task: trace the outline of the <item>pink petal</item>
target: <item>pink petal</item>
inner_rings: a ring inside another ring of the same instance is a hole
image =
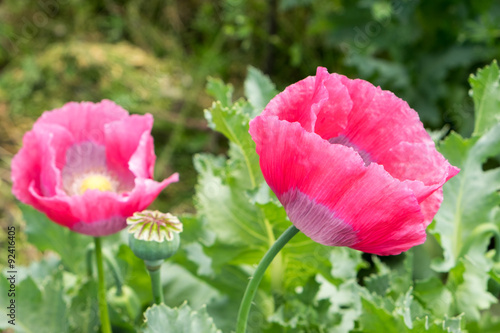
[[[424,222],[426,227],[432,222],[434,217],[439,209],[441,204],[443,200],[443,189],[439,188],[420,203],[421,209],[425,219]]]
[[[71,136],[65,129],[58,126],[44,125],[39,126],[35,126],[33,130],[26,133],[23,139],[23,147],[13,159],[11,164],[13,185],[13,194],[25,203],[30,204],[34,201],[29,191],[30,185],[43,195],[54,195],[61,190],[61,183],[59,165],[63,163],[64,155],[60,152],[73,142]]]
[[[450,165],[448,161],[436,150],[433,144],[415,143],[402,142],[397,145],[380,156],[379,159],[382,163],[386,171],[390,173],[393,177],[405,182],[414,192],[419,202],[424,200],[437,189],[441,187],[444,183],[459,172],[459,169]]]
[[[379,165],[373,163],[366,167],[360,156],[351,148],[340,145],[332,145],[317,135],[306,131],[297,123],[290,124],[275,117],[265,117],[259,116],[250,123],[250,132],[257,146],[262,172],[267,182],[283,204],[295,226],[315,241],[327,245],[345,245],[367,252],[385,255],[398,253],[425,241],[424,217],[412,191],[399,181],[393,178]],[[298,210],[308,210],[299,214]]]
[[[105,126],[106,140],[106,149],[107,159],[109,168],[120,174],[124,178],[137,177],[150,178],[153,176],[152,171],[154,165],[155,159],[153,140],[150,134],[153,124],[153,118],[149,113],[143,116],[133,115],[120,121],[113,122]]]
[[[315,77],[309,77],[288,87],[274,98],[270,102],[263,112],[264,116],[276,115],[281,120],[285,120],[289,122],[299,122],[303,128],[310,132],[314,131],[326,139],[336,136],[344,129],[347,123],[347,116],[352,106],[347,90],[340,80],[340,76],[329,75],[325,68],[318,67],[317,73]]]
[[[340,76],[335,74],[329,75],[326,69],[319,67],[317,71],[316,82],[317,89],[325,89],[329,93],[319,102],[312,106],[313,111],[317,116],[314,127],[314,132],[327,140],[342,133],[347,125],[348,114],[352,108],[352,102],[345,86],[341,83]]]
[[[349,91],[353,106],[348,118],[348,124],[346,130],[343,134],[355,145],[368,152],[377,163],[383,164],[378,158],[383,155],[389,150],[402,142],[417,143],[422,143],[430,146],[434,146],[433,142],[420,121],[418,115],[414,110],[410,108],[406,102],[396,96],[391,92],[382,90],[378,87],[375,87],[368,82],[361,80],[351,80],[342,76],[342,81]]]
[[[128,116],[128,112],[113,102],[108,100],[104,100],[98,103],[84,102],[79,103],[73,102],[65,104],[62,108],[43,113],[37,121],[35,125],[44,124],[58,125],[63,127],[73,134],[75,142],[90,141],[100,144],[104,144],[105,140],[104,127],[107,123],[123,119]]]
[[[71,197],[67,196],[65,193],[54,196],[46,197],[42,195],[38,192],[33,184],[31,184],[28,189],[32,200],[29,204],[33,205],[38,210],[46,214],[49,219],[59,224],[70,228],[80,220],[75,216],[72,213],[72,204]]]
[[[449,179],[458,173],[459,169],[450,165],[446,159],[436,150],[433,142],[420,121],[416,112],[409,107],[407,103],[390,92],[382,90],[363,80],[351,80],[342,76],[342,83],[348,88],[350,96],[354,104],[348,119],[348,124],[342,136],[351,145],[355,147],[362,156],[369,156],[370,160],[382,165],[394,177],[406,183],[415,193],[420,203]]]
[[[307,78],[287,87],[284,91],[280,93],[271,100],[263,111],[262,115],[269,116],[274,115],[278,116],[280,120],[285,120],[289,122],[299,122],[306,131],[313,131],[314,127],[314,123],[316,120],[316,116],[311,109],[315,95],[316,81],[314,77],[309,77]]]

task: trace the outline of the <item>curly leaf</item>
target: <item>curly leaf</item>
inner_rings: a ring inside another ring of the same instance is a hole
[[[474,136],[481,135],[485,133],[500,121],[500,71],[497,62],[493,61],[491,65],[478,70],[476,75],[471,75],[469,79],[472,88],[471,95],[473,97],[475,108],[475,119]]]
[[[143,330],[144,333],[158,333],[165,332],[188,333],[220,333],[221,331],[216,328],[212,320],[204,308],[197,311],[194,311],[185,303],[178,308],[170,308],[163,304],[159,305],[154,305],[145,312],[145,326]]]

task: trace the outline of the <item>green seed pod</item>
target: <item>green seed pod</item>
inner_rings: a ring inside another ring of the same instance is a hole
[[[136,256],[146,261],[151,261],[162,260],[166,259],[170,257],[176,253],[179,247],[180,243],[180,239],[179,234],[175,233],[172,240],[166,240],[166,239],[161,242],[153,241],[149,241],[137,239],[131,233],[129,236],[129,246]]]
[[[145,211],[136,213],[131,217],[126,220],[129,225],[129,246],[136,256],[152,264],[152,266],[161,265],[161,262],[153,263],[156,261],[163,260],[168,258],[175,254],[179,247],[180,241],[179,233],[183,230],[182,225],[178,218],[168,213],[162,213],[158,211],[149,211]]]

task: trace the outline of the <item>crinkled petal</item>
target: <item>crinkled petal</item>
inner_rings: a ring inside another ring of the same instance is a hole
[[[425,232],[424,217],[413,192],[404,184],[390,176],[381,166],[373,163],[366,167],[360,156],[354,149],[340,145],[332,145],[317,135],[306,131],[298,124],[281,121],[276,117],[260,117],[251,121],[250,132],[257,146],[262,172],[268,184],[278,197],[287,211],[297,211],[297,205],[304,211],[299,214],[293,213],[288,215],[295,226],[315,241],[326,245],[344,245],[367,252],[385,255],[399,253],[425,241]],[[340,239],[340,244],[338,233],[343,235]],[[348,234],[351,227],[352,235]]]
[[[72,102],[65,104],[62,108],[53,110],[49,112],[44,112],[34,125],[42,124],[59,125],[66,129],[73,134],[75,142],[91,141],[100,144],[105,144],[105,134],[104,129],[106,124],[126,118],[129,115],[127,111],[113,102],[108,100],[104,100],[98,103],[86,102]]]
[[[385,169],[394,177],[406,183],[414,192],[419,202],[424,200],[431,194],[443,185],[448,180],[459,172],[459,169],[450,165],[448,161],[435,149],[434,145],[430,145],[422,143],[416,143],[402,142],[397,145],[379,157]]]
[[[314,102],[316,85],[316,81],[314,77],[309,77],[287,87],[284,91],[275,96],[268,104],[264,110],[261,116],[277,116],[281,120],[285,120],[289,122],[299,122],[304,129],[308,131],[313,131],[316,118],[316,116],[311,109],[311,107]]]
[[[336,136],[344,129],[347,123],[347,117],[348,113],[353,106],[346,88],[341,82],[339,78],[329,75],[326,69],[319,67],[315,77],[309,77],[294,84],[288,87],[281,93],[271,100],[263,112],[262,116],[269,116],[274,115],[278,116],[280,120],[285,120],[289,122],[299,122],[304,129],[310,132],[314,131],[326,139]]]
[[[395,178],[406,183],[414,192],[420,202],[424,200],[449,179],[458,173],[459,169],[450,165],[448,161],[436,150],[434,143],[424,128],[415,111],[409,107],[405,101],[397,97],[391,92],[383,90],[363,80],[351,80],[342,76],[337,76],[348,89],[353,106],[348,118],[348,125],[340,137],[358,150],[361,155],[369,156],[369,160],[383,166]]]
[[[342,82],[348,89],[353,105],[352,109],[348,117],[348,124],[344,134],[352,143],[364,150],[369,152],[373,159],[380,164],[379,157],[401,142],[422,143],[433,147],[434,143],[424,128],[416,112],[408,106],[406,102],[396,96],[390,91],[386,91],[374,86],[368,82],[361,80],[351,80],[340,75]]]
[[[72,212],[72,197],[62,194],[47,197],[40,194],[32,183],[28,188],[32,200],[31,205],[40,211],[46,214],[49,219],[59,224],[70,228],[80,220]]]
[[[347,124],[348,115],[353,106],[347,88],[341,82],[338,75],[334,74],[330,75],[325,68],[318,67],[316,78],[316,90],[326,90],[328,94],[317,94],[322,96],[321,100],[312,106],[313,112],[317,115],[314,127],[314,132],[321,136],[322,138],[327,140],[338,135],[344,131]]]
[[[68,147],[72,142],[71,135],[64,129],[58,126],[45,125],[39,126],[25,134],[23,141],[23,146],[13,159],[11,165],[12,170],[11,175],[13,183],[13,192],[15,196],[25,203],[30,204],[34,201],[29,190],[30,186],[34,188],[37,192],[43,195],[51,196],[61,191],[61,185],[60,170],[58,166],[64,158],[64,154],[60,152]]]
[[[125,119],[108,124],[105,129],[106,135],[106,153],[109,168],[119,174],[124,178],[138,177],[149,178],[153,177],[153,168],[155,161],[153,139],[150,134],[153,124],[153,117],[148,113],[143,116],[137,115],[133,115]]]
[[[422,212],[424,216],[424,222],[426,227],[432,222],[434,217],[439,209],[441,204],[443,200],[443,189],[439,188],[430,195],[424,200],[420,204]]]

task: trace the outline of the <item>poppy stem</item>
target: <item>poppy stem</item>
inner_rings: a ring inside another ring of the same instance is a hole
[[[258,265],[256,270],[247,287],[240,306],[237,321],[236,333],[245,333],[249,314],[251,306],[261,280],[266,270],[273,260],[274,258],[280,251],[299,231],[293,224],[280,236],[263,257]]]
[[[101,333],[112,333],[109,317],[108,309],[106,299],[106,290],[104,274],[103,261],[101,238],[99,237],[94,237],[97,269],[98,277],[98,301],[100,314],[101,328]]]
[[[151,280],[152,291],[155,304],[160,304],[164,302],[163,292],[161,284],[161,266],[164,260],[152,260],[154,261],[145,260],[146,267],[149,273]]]

